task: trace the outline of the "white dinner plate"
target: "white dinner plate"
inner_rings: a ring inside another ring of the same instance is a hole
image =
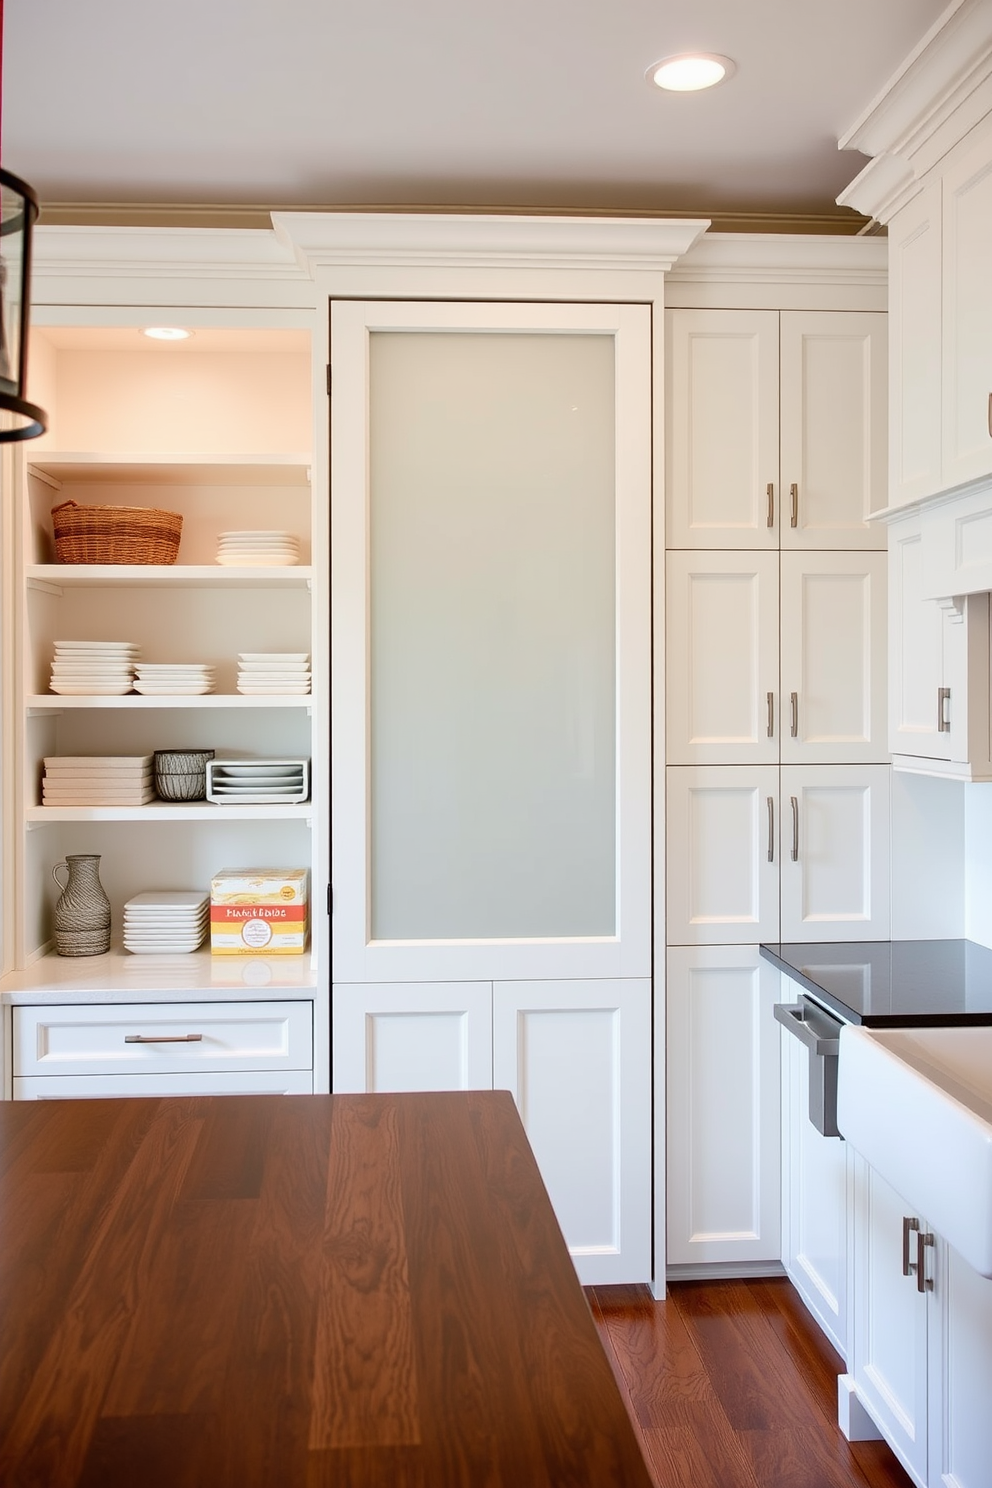
[[[238,661],[244,663],[306,663],[309,659],[309,653],[238,653]]]
[[[81,686],[53,681],[50,685],[50,690],[58,694],[70,696],[105,695],[123,695],[128,693],[133,689],[130,681],[117,686],[96,685],[90,686]]]

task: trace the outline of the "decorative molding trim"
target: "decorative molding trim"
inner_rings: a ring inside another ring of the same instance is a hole
[[[913,195],[916,181],[987,111],[984,104],[975,109],[976,95],[992,77],[992,9],[987,0],[953,0],[877,96],[838,142],[841,149],[856,149],[874,158],[837,199],[839,205],[851,207],[885,222]]]
[[[33,240],[32,277],[36,300],[44,299],[38,288],[47,279],[65,276],[129,278],[159,276],[178,278],[300,280],[304,277],[289,250],[270,229],[233,229],[61,226],[37,226]]]
[[[672,269],[669,281],[738,284],[861,284],[883,288],[887,282],[888,249],[885,237],[844,237],[836,235],[799,236],[787,234],[720,234],[701,236]]]
[[[275,213],[271,215],[277,239],[294,252],[299,265],[312,277],[322,268],[341,266],[382,267],[499,268],[642,270],[666,273],[710,225],[709,219],[623,218],[380,213]]]

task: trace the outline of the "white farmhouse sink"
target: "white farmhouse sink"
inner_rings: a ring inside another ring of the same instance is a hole
[[[913,1208],[981,1274],[992,1278],[992,1026],[885,1030],[846,1026],[841,1029],[838,1071],[838,1128],[850,1143]]]

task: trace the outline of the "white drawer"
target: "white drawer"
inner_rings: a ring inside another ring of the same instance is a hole
[[[15,1006],[13,1010],[13,1076],[162,1074],[197,1071],[203,1073],[305,1070],[312,1069],[312,1003],[308,1001],[275,1001],[269,1002]]]
[[[253,1073],[233,1071],[218,1074],[205,1072],[162,1074],[156,1072],[116,1075],[62,1075],[13,1078],[13,1100],[100,1098],[112,1097],[259,1094],[311,1094],[313,1090],[312,1073],[308,1070],[290,1071],[283,1074],[262,1071]]]

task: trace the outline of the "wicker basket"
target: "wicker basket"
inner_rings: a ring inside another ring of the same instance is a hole
[[[152,508],[103,505],[81,506],[70,500],[52,509],[56,562],[70,564],[175,564],[178,555],[183,519],[180,514]]]

